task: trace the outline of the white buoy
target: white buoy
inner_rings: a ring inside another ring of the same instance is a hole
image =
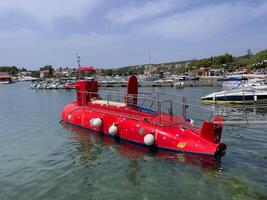
[[[118,132],[118,127],[115,125],[111,125],[109,128],[109,134],[114,135],[116,135]]]
[[[102,119],[98,118],[95,118],[93,121],[93,126],[98,127],[99,128],[102,124]]]
[[[153,144],[155,140],[153,135],[151,134],[147,134],[144,138],[144,143],[147,145],[152,145]]]

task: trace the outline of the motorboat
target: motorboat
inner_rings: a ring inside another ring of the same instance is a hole
[[[172,79],[158,79],[160,80],[155,80],[154,82],[154,86],[163,87],[161,86],[168,87],[172,87],[174,82]]]
[[[243,88],[238,88],[230,90],[226,90],[212,93],[203,97],[202,98],[202,102],[205,103],[217,103],[244,104],[256,104],[267,103],[267,91],[258,90],[251,88],[245,87],[241,87]]]
[[[0,84],[10,84],[12,82],[8,81],[0,81]]]
[[[255,79],[250,79],[246,81],[242,82],[237,86],[240,88],[249,88],[259,90],[267,90],[267,80],[265,79],[253,78]]]
[[[222,87],[225,88],[231,88],[236,87],[241,84],[243,84],[241,83],[248,80],[247,78],[242,76],[243,75],[229,75],[231,76],[222,77],[224,78],[220,78],[216,81],[219,83],[221,83]]]
[[[183,88],[184,86],[184,82],[182,81],[178,81],[174,83],[174,87],[177,88]]]

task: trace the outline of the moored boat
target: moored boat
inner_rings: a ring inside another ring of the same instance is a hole
[[[138,91],[138,84],[136,76],[130,76],[128,83],[127,92],[121,96],[119,93],[109,93],[105,96],[101,95],[97,82],[93,80],[77,80],[76,85],[77,100],[63,108],[62,115],[62,122],[74,125],[83,128],[90,129],[113,138],[151,148],[177,152],[186,152],[214,156],[222,153],[226,149],[226,145],[221,143],[222,125],[214,122],[223,121],[223,118],[217,117],[212,121],[204,120],[201,127],[182,117],[173,115],[172,104],[171,100],[154,99],[153,95],[149,97],[147,92],[145,96],[139,97],[142,95]],[[143,106],[149,102],[150,106]],[[151,108],[156,108],[156,110]]]
[[[221,103],[226,104],[224,103],[237,104],[260,104],[267,103],[267,91],[257,90],[256,90],[252,88],[237,88],[239,89],[227,90],[226,90],[219,92],[212,93],[203,97],[202,98],[202,102],[205,103]]]
[[[243,82],[249,80],[241,75],[231,75],[229,76],[225,76],[227,77],[220,78],[217,80],[219,84],[220,83],[223,86],[221,87],[228,89],[226,88],[231,88],[236,87],[242,83]]]
[[[183,88],[184,84],[184,82],[182,81],[178,81],[174,83],[174,87],[177,88]]]
[[[259,90],[267,90],[267,81],[266,79],[254,78],[255,79],[250,79],[241,83],[238,87],[241,88],[247,88]]]

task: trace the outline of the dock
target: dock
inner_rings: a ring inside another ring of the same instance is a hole
[[[39,81],[35,81],[31,84],[30,88],[35,89],[75,89],[75,86],[71,87],[66,87],[67,83],[68,83],[67,80],[50,79],[46,79],[46,80]],[[179,82],[183,82],[182,87],[178,87],[176,88],[189,87],[219,87],[222,85],[218,82],[217,81],[218,77],[214,78],[215,77],[200,77],[199,79],[195,80],[184,80]],[[175,87],[175,83],[178,81],[141,81],[143,80],[139,81],[139,87]],[[99,87],[109,88],[120,87],[127,87],[127,81],[99,81],[98,83]],[[72,84],[76,80],[71,80]]]
[[[218,77],[201,77],[197,80],[184,80],[183,83],[183,87],[220,87],[222,86],[221,83],[217,82]],[[163,82],[145,81],[140,81],[139,83],[139,87],[174,87],[175,80],[174,82]],[[99,82],[99,86],[102,87],[127,87],[127,82]]]

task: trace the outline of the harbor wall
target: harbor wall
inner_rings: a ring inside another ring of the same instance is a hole
[[[219,87],[222,85],[216,81],[221,77],[201,77],[197,80],[184,80],[183,83],[184,83],[183,87]],[[151,81],[139,81],[139,87],[173,87],[174,85],[173,83],[163,82],[158,83]],[[127,82],[108,83],[105,83],[99,82],[99,86],[102,87],[127,87]]]
[[[217,82],[217,81],[219,77],[200,77],[199,79],[195,80],[187,80],[179,81],[180,83],[182,82],[184,83],[179,85],[181,86],[176,88],[178,88],[185,87],[219,87],[222,85],[221,84]],[[45,80],[36,82],[36,81],[31,84],[30,88],[35,89],[73,89],[76,87],[65,87],[66,81],[61,82],[60,80],[51,79],[47,79]],[[139,80],[139,87],[177,87],[173,84],[177,81],[170,82],[172,81],[165,81],[167,82],[162,81],[158,82],[150,81]],[[115,81],[111,82],[103,81],[99,81],[98,83],[99,87],[127,87],[127,81]]]

